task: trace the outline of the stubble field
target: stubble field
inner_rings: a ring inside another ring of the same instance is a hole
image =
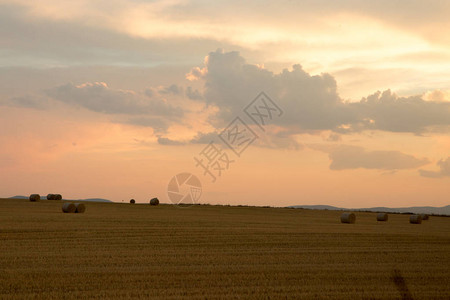
[[[433,217],[419,225],[408,224],[409,215],[389,214],[389,222],[376,222],[376,213],[357,213],[357,224],[340,224],[339,219],[341,212],[275,208],[196,206],[181,208],[169,205],[86,203],[86,212],[82,214],[65,214],[61,212],[61,201],[30,202],[26,200],[0,199],[0,298],[15,299],[129,298],[200,299],[232,298],[249,299],[368,299],[450,299],[450,217]]]

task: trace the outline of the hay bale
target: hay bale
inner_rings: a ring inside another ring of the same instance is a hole
[[[55,194],[48,194],[47,196],[47,200],[55,200]]]
[[[76,213],[84,213],[85,211],[85,205],[81,203],[76,203],[74,204],[76,209],[75,212]]]
[[[76,211],[76,207],[75,204],[67,202],[62,205],[62,211],[65,213],[74,213]]]
[[[31,194],[29,197],[29,201],[33,202],[40,201],[40,195],[38,194]]]
[[[157,198],[152,198],[150,201],[150,205],[155,205],[153,206],[159,205],[159,199]]]
[[[424,220],[428,220],[429,219],[429,215],[425,214],[420,214],[420,215],[423,221]]]
[[[341,216],[341,223],[348,223],[352,224],[355,223],[356,219],[356,217],[354,213],[343,213]]]
[[[378,213],[377,216],[377,221],[388,221],[388,214],[386,213]]]
[[[53,201],[54,200],[62,200],[62,196],[60,194],[55,194],[54,197]]]
[[[130,202],[131,204],[135,204],[135,199],[131,199]]]
[[[410,218],[410,223],[413,224],[421,224],[422,220],[422,219],[421,215],[411,215]]]

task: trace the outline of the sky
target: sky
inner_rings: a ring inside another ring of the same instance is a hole
[[[103,198],[118,202],[134,199],[143,203],[156,196],[164,203],[172,203],[167,191],[173,176],[190,173],[200,181],[203,192],[197,203],[278,206],[324,204],[351,208],[381,206],[442,206],[450,204],[450,34],[450,2],[446,1],[182,1],[109,0],[105,1],[0,0],[0,197],[19,195],[61,193],[66,199]],[[181,185],[179,193],[189,193],[189,186]]]

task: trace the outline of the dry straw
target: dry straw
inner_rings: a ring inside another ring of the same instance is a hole
[[[55,194],[54,197],[53,201],[54,200],[62,200],[62,198],[61,194]]]
[[[420,214],[420,215],[423,221],[424,220],[428,220],[429,218],[430,217],[426,214]]]
[[[62,206],[62,211],[65,213],[74,213],[76,211],[76,207],[75,204],[71,203],[64,203]]]
[[[29,201],[33,202],[40,201],[40,195],[38,194],[31,194],[29,197]]]
[[[355,223],[356,217],[354,213],[343,213],[341,216],[341,223],[348,223],[352,224]]]
[[[377,221],[388,221],[388,214],[386,213],[378,213],[377,216]]]
[[[135,204],[135,199],[131,199],[130,202],[131,204]]]
[[[152,198],[150,201],[150,205],[155,205],[155,206],[159,204],[159,202],[158,198]]]
[[[422,220],[422,219],[421,215],[411,215],[410,218],[410,223],[413,224],[421,224]]]
[[[75,203],[75,207],[76,207],[75,213],[84,213],[85,211],[85,205],[81,203]]]
[[[55,194],[48,194],[47,196],[47,200],[55,200]]]

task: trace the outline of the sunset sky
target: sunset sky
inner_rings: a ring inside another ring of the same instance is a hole
[[[114,0],[102,1],[0,0],[0,197],[19,195],[58,193],[69,199],[104,198],[119,202],[134,198],[138,202],[148,202],[153,196],[168,204],[167,186],[173,175],[186,172],[196,175],[204,187],[199,203],[286,206],[324,204],[343,207],[404,206],[442,206],[450,204],[450,14],[450,1],[176,1]],[[238,116],[257,137],[238,157],[218,136]],[[215,182],[194,161],[212,141],[233,161]],[[263,126],[258,126],[243,110],[263,91],[281,110]]]

